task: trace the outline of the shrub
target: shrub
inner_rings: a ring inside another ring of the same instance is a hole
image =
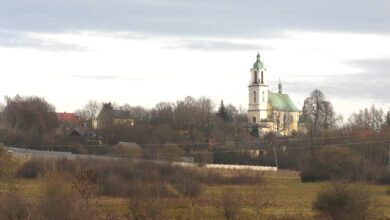
[[[27,205],[20,197],[17,193],[11,192],[6,193],[0,194],[0,219],[18,220],[27,219],[28,214],[28,210]]]
[[[129,195],[128,205],[132,219],[136,220],[137,219],[157,219],[161,215],[162,209],[160,200],[159,196],[153,193],[153,186],[146,185],[142,182],[138,181],[133,184],[132,191]]]
[[[190,197],[188,198],[193,199],[195,198],[201,193],[202,189],[199,178],[195,175],[191,175],[196,172],[192,170],[178,169],[178,172],[174,175],[172,180],[173,184],[173,185],[177,191],[185,196]]]
[[[238,201],[239,200],[236,195],[235,191],[233,189],[229,188],[224,193],[222,197],[222,213],[224,218],[228,220],[233,220],[238,219],[239,215],[240,215],[241,207]]]
[[[37,213],[45,219],[52,220],[66,220],[71,219],[75,220],[82,219],[89,219],[93,218],[94,210],[89,208],[85,202],[82,197],[77,191],[72,189],[72,184],[70,183],[71,177],[66,176],[66,174],[57,172],[55,169],[48,169],[43,173],[43,177],[44,183],[42,190],[42,195],[38,203],[38,207]]]
[[[266,185],[258,185],[258,187],[257,185],[249,196],[250,201],[252,206],[254,210],[256,215],[256,219],[260,219],[260,217],[264,208],[265,208],[271,203],[272,195],[266,192],[268,192]]]
[[[40,173],[44,171],[45,165],[44,161],[41,159],[36,158],[32,158],[21,165],[21,166],[17,171],[17,175],[18,177],[27,178],[37,178]]]
[[[3,181],[7,181],[13,173],[14,171],[13,167],[15,166],[15,162],[12,159],[11,155],[8,154],[5,149],[4,149],[0,147],[0,183]]]
[[[340,147],[335,146],[323,148],[315,152],[312,162],[311,167],[305,170],[301,174],[301,178],[302,182],[314,181],[335,180],[356,180],[360,178],[357,172],[359,159],[352,151],[345,147]]]
[[[319,211],[323,218],[325,217],[337,220],[355,220],[374,219],[378,219],[381,213],[378,210],[376,206],[377,205],[370,192],[365,188],[361,186],[353,186],[337,183],[335,183],[330,185],[322,191],[318,193],[317,198],[313,203],[313,209]]]

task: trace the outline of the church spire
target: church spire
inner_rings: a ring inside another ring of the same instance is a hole
[[[255,64],[254,62],[253,68],[256,69],[260,70],[264,68],[263,64],[260,60],[260,56],[259,51],[256,57],[257,58]]]
[[[278,91],[279,94],[282,94],[282,84],[280,79],[279,77]]]

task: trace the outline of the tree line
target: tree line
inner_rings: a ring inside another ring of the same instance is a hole
[[[55,107],[42,98],[14,96],[14,98],[6,97],[0,112],[0,142],[10,145],[71,145],[75,148],[63,147],[55,150],[70,151],[77,153],[96,153],[105,154],[111,152],[113,147],[91,148],[85,147],[98,145],[113,146],[119,141],[128,142],[135,142],[143,147],[144,157],[155,159],[166,154],[165,158],[178,158],[170,155],[187,155],[195,157],[197,161],[262,165],[275,165],[274,155],[268,151],[274,145],[287,148],[288,156],[278,155],[285,158],[280,162],[280,166],[302,169],[312,164],[310,158],[314,158],[316,145],[343,143],[348,139],[325,138],[329,136],[339,136],[361,131],[367,131],[374,134],[390,125],[390,111],[385,114],[383,110],[374,106],[364,109],[352,114],[345,123],[343,118],[334,111],[332,103],[321,91],[316,89],[305,99],[300,118],[300,126],[305,128],[307,132],[295,131],[291,137],[281,137],[274,133],[259,137],[257,127],[248,123],[246,109],[222,102],[217,106],[210,98],[202,97],[197,99],[189,96],[175,102],[161,102],[150,108],[125,104],[121,106],[110,103],[99,103],[95,101],[90,101],[82,108],[74,112],[76,116],[95,120],[103,109],[113,109],[120,110],[134,120],[134,125],[113,123],[112,119],[104,121],[103,125],[95,131],[98,138],[92,138],[59,134],[54,131],[62,125],[56,116]],[[309,154],[304,153],[297,155],[298,150],[290,150],[297,146],[309,149]]]

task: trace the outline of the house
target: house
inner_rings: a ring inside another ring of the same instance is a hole
[[[102,109],[97,118],[97,122],[96,125],[97,129],[101,129],[102,128],[104,124],[111,124],[111,123],[115,125],[125,125],[134,126],[134,121],[130,114],[130,112],[125,110],[121,110],[113,109],[109,107],[107,107]]]
[[[248,120],[253,126],[257,125],[261,134],[264,134],[270,132],[277,132],[286,136],[291,135],[293,131],[297,131],[300,112],[291,99],[289,95],[283,92],[281,82],[279,79],[278,92],[271,92],[266,80],[266,69],[260,59],[260,54],[257,54],[257,59],[253,66],[250,70],[251,74],[251,79],[248,86],[249,96]]]
[[[62,135],[69,134],[75,129],[79,128],[80,122],[78,118],[76,117],[74,113],[69,113],[63,112],[65,113],[56,113],[57,118],[59,122],[59,128],[57,128],[56,133],[57,134]]]

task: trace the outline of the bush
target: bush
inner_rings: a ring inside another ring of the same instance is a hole
[[[4,149],[0,147],[0,182],[9,180],[10,176],[14,174],[14,170],[13,167],[15,166],[15,162],[12,159],[11,155],[8,154],[5,149]]]
[[[175,188],[179,193],[192,199],[196,198],[201,192],[202,191],[202,187],[200,183],[199,176],[198,177],[195,175],[191,175],[194,173],[193,170],[178,169],[179,172],[176,172],[176,173],[173,177],[172,181]]]
[[[308,182],[332,180],[346,180],[350,181],[359,179],[359,173],[357,173],[359,163],[359,159],[352,151],[345,147],[339,147],[336,146],[332,147],[327,147],[316,151],[312,159],[311,167],[305,170],[301,174],[301,182]]]
[[[21,166],[17,171],[17,175],[18,177],[27,178],[37,178],[40,173],[44,171],[45,165],[42,159],[34,158],[32,158],[21,165]]]
[[[229,188],[224,193],[222,197],[222,213],[225,219],[230,220],[240,219],[239,218],[239,216],[241,211],[241,207],[238,201],[239,201],[234,190]]]
[[[17,193],[2,193],[4,194],[0,194],[0,219],[17,220],[27,219],[28,213],[27,205],[20,197]]]
[[[45,219],[52,220],[66,220],[71,219],[75,220],[82,219],[89,219],[93,218],[94,210],[89,208],[87,204],[80,193],[72,188],[71,180],[72,178],[63,173],[59,173],[54,169],[47,169],[43,175],[44,184],[42,190],[42,195],[38,203],[38,208],[37,213]]]
[[[318,193],[317,198],[313,203],[313,209],[319,211],[322,217],[330,218],[336,220],[356,220],[373,219],[377,219],[381,217],[381,213],[377,210],[376,203],[371,194],[367,189],[361,186],[353,186],[337,183],[335,183],[330,185],[322,191]]]

